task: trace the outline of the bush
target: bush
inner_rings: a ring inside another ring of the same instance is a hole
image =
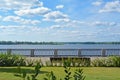
[[[110,57],[109,58],[110,62],[111,62],[113,67],[120,67],[120,56],[112,56]]]
[[[88,58],[81,58],[81,60],[79,60],[79,65],[77,66],[86,67],[90,66],[90,59]]]
[[[27,58],[25,59],[26,65],[27,66],[31,67],[36,65],[36,63],[40,63],[41,66],[43,66],[42,61],[41,63],[41,59],[33,59]]]
[[[95,67],[105,67],[106,65],[106,59],[104,58],[97,58],[91,62],[91,65]]]
[[[18,65],[25,66],[25,59],[21,56],[16,55],[4,54],[0,54],[0,66],[17,66]]]
[[[109,56],[111,57],[104,58],[100,58],[94,59],[91,63],[92,66],[97,67],[120,67],[120,57],[118,56]]]

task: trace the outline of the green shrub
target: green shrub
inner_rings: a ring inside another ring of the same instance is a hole
[[[113,67],[120,67],[120,56],[112,56],[110,58],[109,56],[109,60],[111,61]]]
[[[36,65],[36,63],[40,63],[41,66],[43,66],[42,61],[41,63],[41,59],[35,59],[27,58],[26,60],[25,58],[26,66],[27,66],[31,67]]]
[[[94,59],[91,63],[92,66],[97,67],[120,67],[120,57],[118,56],[109,56],[111,57],[102,58],[98,58]]]
[[[0,54],[0,66],[15,66],[19,65],[23,66],[27,65],[25,63],[25,59],[21,56],[16,55],[4,54]]]
[[[80,58],[74,57],[76,58],[67,57],[65,58],[51,58],[51,62],[52,66],[63,66],[64,62],[66,62],[67,61],[71,67],[79,67],[80,66],[85,67],[90,66],[90,58]],[[48,65],[49,66],[47,62],[45,63],[47,64],[46,67]]]
[[[94,59],[91,63],[92,66],[97,67],[106,67],[107,66],[107,62],[108,62],[107,58],[98,58]]]

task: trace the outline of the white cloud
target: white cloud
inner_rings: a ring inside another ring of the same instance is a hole
[[[20,9],[24,9],[38,6],[43,6],[43,2],[41,2],[38,0],[0,0],[0,9],[7,10]]]
[[[73,24],[77,26],[90,26],[88,27],[93,26],[93,27],[96,26],[105,26],[109,27],[110,26],[114,26],[119,25],[119,24],[115,22],[111,22],[99,21],[92,21],[88,22],[84,21],[72,20],[69,22],[69,26],[70,24],[72,27]]]
[[[68,40],[71,39],[69,40],[75,39],[72,41],[76,41],[74,40],[76,39],[80,40],[77,38],[84,38],[82,37],[86,38],[84,37],[90,37],[95,36],[95,34],[91,32],[82,32],[79,30],[57,30],[56,33],[52,34],[55,36],[60,36],[60,37]]]
[[[0,16],[0,20],[2,17],[3,16]]]
[[[99,6],[103,3],[100,1],[95,1],[97,2],[93,2],[92,5],[97,6]]]
[[[59,19],[53,20],[56,22],[69,22],[71,20],[67,18],[63,19]]]
[[[73,29],[78,30],[86,30],[86,28],[91,29],[91,30],[95,28],[96,27],[103,27],[107,28],[119,25],[118,23],[114,22],[109,22],[97,21],[93,21],[89,22],[74,20],[70,20],[70,21],[62,24],[58,24],[50,26],[49,30],[50,29],[54,29],[58,30],[61,29],[62,30],[66,29],[75,30]]]
[[[56,9],[60,9],[64,8],[64,5],[58,5],[57,4]]]
[[[44,19],[42,20],[49,21],[53,21],[58,22],[65,21],[69,21],[68,16],[68,15],[61,13],[63,12],[57,11],[53,11],[51,12],[50,12],[44,15]]]
[[[61,25],[59,24],[47,27],[48,28],[33,26],[16,26],[12,25],[6,26],[0,26],[0,31],[3,38],[1,39],[6,39],[8,40],[12,38],[9,36],[19,36],[15,39],[22,40],[28,40],[37,41],[35,40],[40,41],[44,41],[46,40],[53,41],[57,40],[55,41],[78,41],[82,39],[88,40],[99,38],[98,41],[100,38],[98,37],[102,36],[104,38],[103,36],[105,35],[105,37],[110,35],[112,36],[114,36],[110,34],[114,34],[115,35],[119,33],[119,26],[111,27],[100,28],[96,28],[97,26],[102,25],[102,26],[107,25],[105,26],[112,24],[112,25],[117,23],[113,22],[102,22],[98,21],[94,22],[85,22],[75,20],[71,21],[65,24],[61,24]],[[85,24],[85,26],[81,26],[81,24]],[[106,28],[111,28],[109,29]],[[33,36],[32,38],[30,37]],[[85,29],[82,29],[83,28]],[[29,36],[30,35],[32,36]],[[39,36],[41,37],[38,37]],[[6,37],[8,38],[5,38]]]
[[[115,22],[110,22],[109,24],[110,26],[114,26],[119,25]]]
[[[53,25],[49,28],[54,29],[62,28],[64,26],[57,25]]]
[[[0,35],[1,35],[1,39],[6,40],[18,40],[25,41],[23,40],[32,41],[45,41],[46,39],[47,37],[48,39],[49,40],[51,36],[50,37],[51,31],[47,30],[48,29],[38,27],[36,26],[37,27],[33,26],[16,26],[12,25],[6,26],[2,25],[4,26],[0,26],[0,30],[1,34]],[[31,37],[32,35],[32,39]]]
[[[15,26],[11,25],[13,26],[0,26],[0,29],[9,29],[7,30],[12,29],[22,29],[26,27],[22,26]]]
[[[59,29],[57,30],[67,28],[72,28],[72,26],[67,25],[70,23],[65,23],[67,24],[60,24],[62,25],[59,24],[50,26],[50,29]]]
[[[7,21],[16,22],[22,24],[30,24],[35,25],[41,22],[38,20],[25,19],[21,18],[17,16],[8,16],[4,18],[3,17],[3,21]]]
[[[8,26],[0,26],[0,29],[4,30],[2,31],[10,30],[8,31],[13,31],[13,29],[16,33],[16,35],[18,31],[19,33],[19,31],[25,33],[26,32],[30,32],[30,33],[34,32],[32,33],[39,32],[37,33],[42,32],[46,30],[39,27],[32,26],[28,26],[30,27],[23,25],[25,26],[18,26],[10,25]]]
[[[106,22],[96,21],[88,24],[91,24],[93,26],[109,26],[107,27],[111,26],[114,26],[118,24],[114,22]]]
[[[1,30],[1,35],[13,35],[13,34],[15,35],[16,33],[17,35],[19,34],[19,31],[21,33],[23,32],[25,35],[26,31],[24,31],[25,28],[24,26],[13,26],[13,25],[9,25],[9,26],[0,26],[0,30]],[[21,32],[21,31],[23,31]]]
[[[43,7],[37,7],[39,8],[29,9],[25,9],[17,11],[15,11],[15,15],[16,14],[20,16],[29,15],[43,15],[50,11],[50,9]]]
[[[105,12],[120,12],[120,1],[116,0],[118,1],[108,2],[106,3],[104,7],[100,10],[99,11],[100,13]]]

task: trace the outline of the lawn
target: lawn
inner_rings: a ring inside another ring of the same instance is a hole
[[[85,80],[120,80],[120,68],[106,67],[82,67],[83,71],[84,71],[84,75],[86,76]],[[13,76],[15,75],[13,74],[15,74],[17,70],[16,67],[0,67],[0,80],[22,80],[21,78]],[[37,78],[37,79],[42,80],[43,80],[44,77],[46,73],[50,73],[48,72],[53,71],[59,80],[61,76],[62,79],[65,75],[64,72],[64,68],[62,67],[42,67],[41,70],[41,72]],[[30,74],[32,74],[32,73],[34,69],[34,67],[23,67],[21,68],[25,70]],[[74,67],[71,68],[72,73],[74,72],[76,68]]]

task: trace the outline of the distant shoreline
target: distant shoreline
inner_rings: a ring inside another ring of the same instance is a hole
[[[71,44],[120,44],[120,42],[35,42],[21,41],[14,41],[16,42],[12,41],[0,41],[0,45],[58,45]]]

